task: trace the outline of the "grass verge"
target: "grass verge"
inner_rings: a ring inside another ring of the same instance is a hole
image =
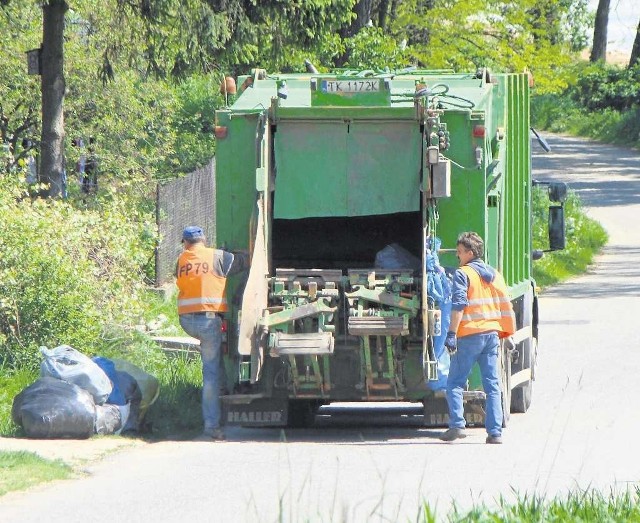
[[[582,274],[593,261],[594,257],[608,241],[608,235],[602,226],[596,221],[587,216],[578,196],[570,190],[565,206],[566,246],[564,250],[546,253],[543,258],[533,262],[533,272],[535,280],[540,287],[545,287],[562,281],[576,275]],[[550,204],[547,191],[537,187],[533,190],[533,207],[534,211],[533,232],[533,246],[539,248],[548,244],[547,233],[547,210]]]
[[[12,491],[23,490],[40,483],[61,479],[66,479],[72,476],[73,472],[71,468],[59,460],[54,461],[46,460],[31,452],[20,451],[16,452],[10,451],[0,451],[0,496]]]
[[[569,493],[566,497],[556,497],[550,500],[538,495],[522,495],[513,503],[500,498],[497,509],[490,509],[482,505],[476,506],[464,514],[454,508],[445,519],[450,522],[478,523],[491,522],[499,523],[516,522],[520,523],[567,522],[640,522],[640,487],[636,487],[632,490],[606,494],[593,489],[582,490]],[[425,503],[423,513],[425,523],[436,522],[435,514]]]

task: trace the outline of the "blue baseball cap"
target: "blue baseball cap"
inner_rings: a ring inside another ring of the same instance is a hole
[[[190,242],[203,241],[205,240],[205,236],[203,231],[201,227],[195,226],[188,226],[184,228],[182,236],[182,240]]]

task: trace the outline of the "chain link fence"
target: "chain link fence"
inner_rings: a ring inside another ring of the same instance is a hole
[[[155,270],[156,285],[161,286],[172,281],[177,258],[182,250],[181,242],[182,230],[188,225],[197,225],[203,228],[207,241],[207,245],[215,245],[216,240],[215,203],[216,199],[215,176],[215,157],[208,165],[179,179],[163,184],[159,184],[157,190],[156,217],[160,239],[156,251]]]

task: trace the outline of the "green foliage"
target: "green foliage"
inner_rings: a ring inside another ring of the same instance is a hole
[[[74,74],[69,77],[70,93],[68,98],[67,127],[70,136],[83,137],[86,145],[90,136],[95,137],[99,166],[99,183],[119,190],[129,190],[146,200],[154,200],[154,187],[146,182],[151,179],[174,177],[179,173],[189,172],[207,163],[214,154],[215,144],[212,132],[215,108],[222,102],[218,89],[221,78],[211,75],[191,78],[177,85],[151,79],[143,80],[130,72],[119,76],[104,86],[92,78]],[[68,157],[74,165],[82,151],[68,147]]]
[[[631,145],[638,145],[640,139],[640,66],[625,69],[599,62],[593,64],[583,61],[564,69],[562,75],[567,79],[568,87],[559,93],[537,95],[532,98],[532,124],[537,128],[589,137],[604,142]]]
[[[565,250],[546,253],[542,259],[534,262],[534,277],[539,286],[547,286],[584,272],[588,265],[592,263],[593,257],[607,242],[608,236],[600,224],[586,215],[576,194],[570,191],[565,205],[566,246]],[[533,192],[533,245],[537,248],[548,249],[548,221],[547,210],[550,204],[547,190],[536,187]]]
[[[157,400],[150,408],[145,417],[145,423],[151,431],[146,435],[153,438],[184,437],[184,433],[194,432],[202,429],[201,397],[202,389],[202,366],[199,354],[195,352],[164,353],[159,346],[145,335],[130,331],[126,332],[118,331],[112,337],[109,344],[104,346],[100,355],[107,357],[128,360],[160,381],[160,394]]]
[[[463,514],[456,507],[449,514],[446,520],[465,523],[504,522],[536,523],[549,521],[558,522],[579,522],[596,521],[621,522],[640,521],[640,489],[638,487],[620,492],[610,492],[608,495],[594,489],[579,490],[571,492],[566,496],[549,499],[539,495],[520,495],[515,502],[508,502],[503,496],[499,499],[497,508],[488,508],[482,504],[477,505]]]
[[[637,146],[640,142],[640,107],[636,107],[623,112],[607,109],[591,112],[581,107],[567,96],[559,95],[545,95],[532,98],[532,123],[534,127],[560,133],[565,133],[592,138],[602,142]]]
[[[40,457],[34,453],[21,451],[17,452],[0,451],[0,497],[8,492],[18,490],[23,490],[40,483],[50,481],[69,478],[72,474],[71,468],[59,460],[53,461],[47,460]]]
[[[153,237],[145,237],[145,224],[132,221],[123,211],[123,203],[116,197],[103,202],[99,212],[87,210],[80,212],[67,202],[29,198],[23,184],[5,176],[0,178],[0,253],[0,365],[11,368],[35,366],[38,360],[37,349],[40,345],[53,346],[64,343],[92,355],[99,345],[103,329],[109,324],[128,324],[140,306],[138,296],[142,287],[142,267],[153,244]]]
[[[26,71],[26,58],[25,51],[38,47],[41,36],[41,21],[26,15],[36,6],[25,6],[17,1],[0,10],[0,26],[3,36],[0,40],[0,55],[2,59],[0,69],[0,144],[7,144],[10,148],[11,158],[0,164],[0,168],[13,169],[19,160],[27,156],[28,152],[22,145],[23,138],[34,142],[39,139],[40,88],[37,76],[27,76]]]
[[[299,70],[304,64],[298,59],[303,50],[308,56],[316,57],[321,45],[352,18],[351,8],[355,0],[317,0],[302,2],[284,2],[280,0],[253,2],[234,0],[226,2],[213,2],[202,0],[158,0],[154,2],[137,3],[124,0],[110,0],[114,7],[114,17],[131,22],[139,31],[130,33],[131,40],[145,52],[141,53],[131,43],[107,48],[108,62],[135,62],[138,68],[146,65],[146,71],[160,77],[183,77],[196,73],[209,73],[216,70],[223,70],[235,73],[245,72],[252,66],[281,71]]]
[[[17,435],[20,429],[13,421],[11,415],[11,411],[14,397],[36,380],[39,374],[35,369],[25,367],[14,370],[10,370],[4,367],[0,366],[0,436],[4,437]]]
[[[372,69],[383,70],[387,67],[390,69],[399,69],[409,64],[408,58],[395,39],[386,34],[381,28],[373,27],[365,27],[354,36],[344,40],[345,48],[348,53],[349,58],[346,66],[358,69]]]
[[[640,64],[630,68],[621,68],[617,66],[600,63],[595,63],[578,69],[577,81],[567,90],[571,97],[581,106],[590,111],[596,111],[604,109],[613,109],[619,111],[623,111],[640,104]]]
[[[202,392],[202,366],[199,355],[189,357],[185,355],[171,357],[157,372],[156,376],[161,382],[161,393],[157,401],[151,408],[147,416],[147,421],[152,428],[154,437],[164,437],[180,435],[186,432],[202,430],[201,396]]]
[[[398,6],[398,16],[393,25],[393,33],[399,38],[408,36],[408,52],[420,65],[432,68],[449,68],[466,71],[484,67],[503,72],[531,70],[536,79],[539,92],[556,92],[567,85],[557,71],[572,60],[571,48],[573,44],[566,35],[572,35],[574,39],[585,32],[584,19],[574,13],[577,5],[584,6],[586,1],[570,2],[566,0],[528,0],[507,4],[499,0],[411,0]],[[567,27],[573,27],[569,33]]]

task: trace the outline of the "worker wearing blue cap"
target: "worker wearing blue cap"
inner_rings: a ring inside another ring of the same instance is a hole
[[[221,351],[223,314],[228,311],[226,291],[227,277],[244,269],[248,266],[246,254],[228,252],[223,250],[206,247],[204,230],[197,226],[188,226],[183,231],[182,239],[183,250],[178,259],[176,267],[176,282],[179,290],[178,299],[178,311],[180,323],[185,332],[200,341],[200,351],[203,367],[202,409],[204,422],[204,432],[197,440],[206,441],[224,440],[224,434],[220,425],[220,390],[226,381],[222,361]]]

